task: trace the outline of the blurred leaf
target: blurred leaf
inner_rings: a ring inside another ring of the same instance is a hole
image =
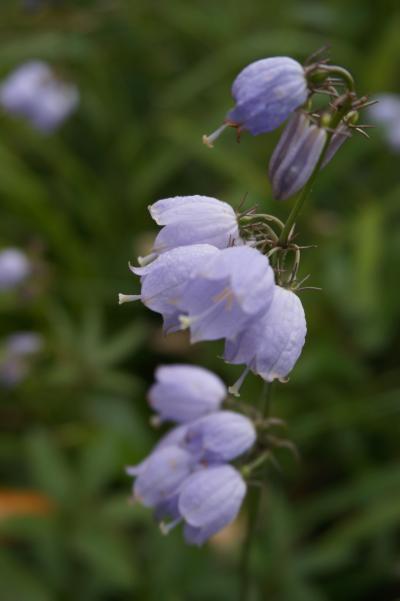
[[[65,459],[62,453],[54,441],[46,431],[37,429],[31,432],[26,439],[26,446],[27,460],[30,467],[34,483],[51,496],[63,502],[73,495],[73,482],[72,475]]]

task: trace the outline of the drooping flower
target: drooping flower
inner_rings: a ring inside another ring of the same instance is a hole
[[[256,61],[244,68],[235,79],[232,88],[232,94],[237,106],[228,113],[227,120],[236,124],[254,135],[271,131],[279,126],[292,112],[306,101],[308,93],[307,82],[303,67],[294,59],[287,57],[274,57]]]
[[[158,367],[155,374],[156,382],[149,390],[148,397],[151,407],[156,410],[162,420],[170,420],[180,423],[188,422],[218,410],[227,393],[226,387],[220,378],[208,370],[198,366],[177,364]]]
[[[1,355],[0,366],[0,382],[5,388],[10,388],[15,386],[24,380],[29,373],[31,366],[31,361],[33,356],[40,352],[43,346],[43,341],[41,336],[34,332],[15,332],[4,341]]]
[[[239,233],[237,217],[232,207],[227,203],[208,196],[195,195],[193,196],[179,196],[160,200],[149,207],[150,214],[156,223],[163,227],[157,236],[154,244],[153,253],[159,254],[177,247],[198,244],[209,244],[221,249],[241,242]]]
[[[306,332],[306,323],[304,311],[300,300],[296,294],[279,286],[275,286],[271,308],[259,319],[254,319],[234,340],[227,340],[225,347],[224,358],[227,362],[235,364],[246,364],[254,373],[260,375],[265,381],[271,381],[275,379],[284,380],[293,368],[300,355],[304,344]]]
[[[246,417],[241,414],[232,411],[222,410],[211,414],[199,419],[194,422],[189,424],[185,435],[184,442],[185,448],[202,461],[208,464],[213,463],[222,463],[230,461],[242,455],[252,447],[256,439],[256,433],[253,423]]]
[[[246,485],[239,472],[229,465],[213,466],[196,472],[186,479],[180,491],[177,505],[179,514],[185,522],[184,535],[187,542],[191,544],[201,545],[207,540],[235,519],[239,511],[246,493]]]
[[[30,262],[24,253],[15,248],[7,248],[0,252],[0,291],[5,291],[14,288],[24,281],[29,274],[31,270]]]
[[[274,285],[274,274],[267,257],[263,255],[255,249],[248,246],[228,248],[220,251],[209,259],[196,271],[190,277],[182,293],[179,305],[184,315],[180,317],[183,326],[190,328],[192,342],[225,338],[233,339],[251,318],[266,311],[272,300]]]
[[[160,450],[170,446],[184,448],[184,444],[187,431],[187,424],[183,424],[168,431],[157,443],[149,455],[138,464],[132,465],[126,467],[126,472],[128,475],[136,477],[145,470],[146,465],[151,457]]]
[[[219,252],[216,247],[206,244],[195,244],[188,246],[175,248],[162,254],[152,262],[142,268],[131,267],[132,273],[141,276],[141,295],[131,295],[119,294],[119,304],[130,301],[141,300],[147,307],[163,316],[165,332],[177,331],[180,327],[179,316],[181,312],[180,305],[182,293],[191,274],[213,256]]]
[[[308,116],[299,110],[291,118],[285,128],[270,160],[269,167],[269,177],[274,198],[278,200],[283,200],[289,198],[303,187],[315,169],[327,139],[327,133],[325,129],[311,122]]]
[[[136,477],[146,472],[150,460],[168,447],[183,449],[191,454],[193,462],[193,466],[197,467],[212,464],[222,464],[237,458],[247,452],[254,445],[256,438],[256,434],[254,426],[250,420],[241,414],[230,411],[217,411],[206,416],[176,427],[165,434],[146,458],[138,464],[125,468],[128,475]]]
[[[70,114],[76,107],[79,101],[79,93],[77,88],[74,84],[62,82],[47,63],[35,60],[23,64],[10,74],[2,84],[0,88],[0,103],[7,112],[25,117],[34,127],[43,132],[50,132],[56,129]]]
[[[170,446],[168,445],[151,454],[143,465],[137,476],[134,485],[134,498],[141,502],[144,506],[151,507],[155,507],[160,503],[168,499],[177,492],[180,486],[183,482],[191,473],[195,464],[195,460],[191,453],[177,446]]]
[[[379,102],[369,107],[369,115],[372,120],[382,127],[388,144],[396,151],[400,151],[400,96],[392,93],[388,93],[379,95],[374,98]]]
[[[203,137],[203,142],[212,147],[214,141],[228,125],[237,127],[239,131],[248,130],[251,134],[256,135],[272,131],[281,125],[293,111],[305,103],[308,96],[308,85],[303,67],[295,60],[289,57],[273,57],[255,61],[244,68],[235,79],[232,86],[232,95],[236,103],[235,107],[227,114],[224,125],[219,128],[212,135]]]

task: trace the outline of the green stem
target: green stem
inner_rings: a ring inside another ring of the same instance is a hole
[[[349,72],[342,67],[334,65],[320,65],[318,69],[331,75],[336,75],[344,81],[345,81],[347,87],[350,92],[355,92],[355,84],[353,78]]]
[[[240,582],[239,601],[248,601],[250,592],[251,579],[250,568],[250,560],[252,547],[255,536],[261,499],[261,488],[254,488],[249,492],[248,507],[248,523],[245,541],[243,545],[240,567]],[[260,403],[260,407],[263,417],[268,417],[270,408],[272,383],[264,383],[263,396]],[[264,452],[258,461],[253,462],[252,469],[266,460],[267,456]]]
[[[330,125],[330,129],[327,133],[327,138],[318,161],[309,179],[297,199],[291,211],[280,235],[278,243],[280,247],[286,247],[288,242],[289,236],[299,214],[312,189],[326,154],[327,150],[335,129],[349,109],[349,103],[344,103],[343,107],[334,114]]]

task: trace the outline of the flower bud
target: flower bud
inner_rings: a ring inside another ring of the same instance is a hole
[[[336,153],[346,140],[351,136],[349,127],[343,123],[338,126],[333,135],[330,141],[325,154],[324,158],[322,162],[321,169],[325,167],[331,160]]]
[[[271,158],[269,166],[269,175],[274,199],[283,200],[289,198],[303,187],[315,169],[327,139],[327,134],[326,130],[312,123],[307,115],[301,112],[296,112],[291,118],[284,130]]]

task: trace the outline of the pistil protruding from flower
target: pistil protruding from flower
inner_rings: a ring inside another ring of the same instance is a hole
[[[251,368],[250,366],[247,366],[242,373],[238,379],[233,385],[228,388],[228,392],[234,396],[236,397],[240,397],[240,389],[244,382]]]
[[[202,142],[209,148],[213,148],[214,146],[214,142],[222,133],[229,125],[228,123],[224,123],[212,133],[209,135],[203,135],[202,138]]]
[[[121,293],[119,293],[118,296],[118,301],[120,305],[128,302],[132,302],[141,299],[141,295],[128,295]]]

